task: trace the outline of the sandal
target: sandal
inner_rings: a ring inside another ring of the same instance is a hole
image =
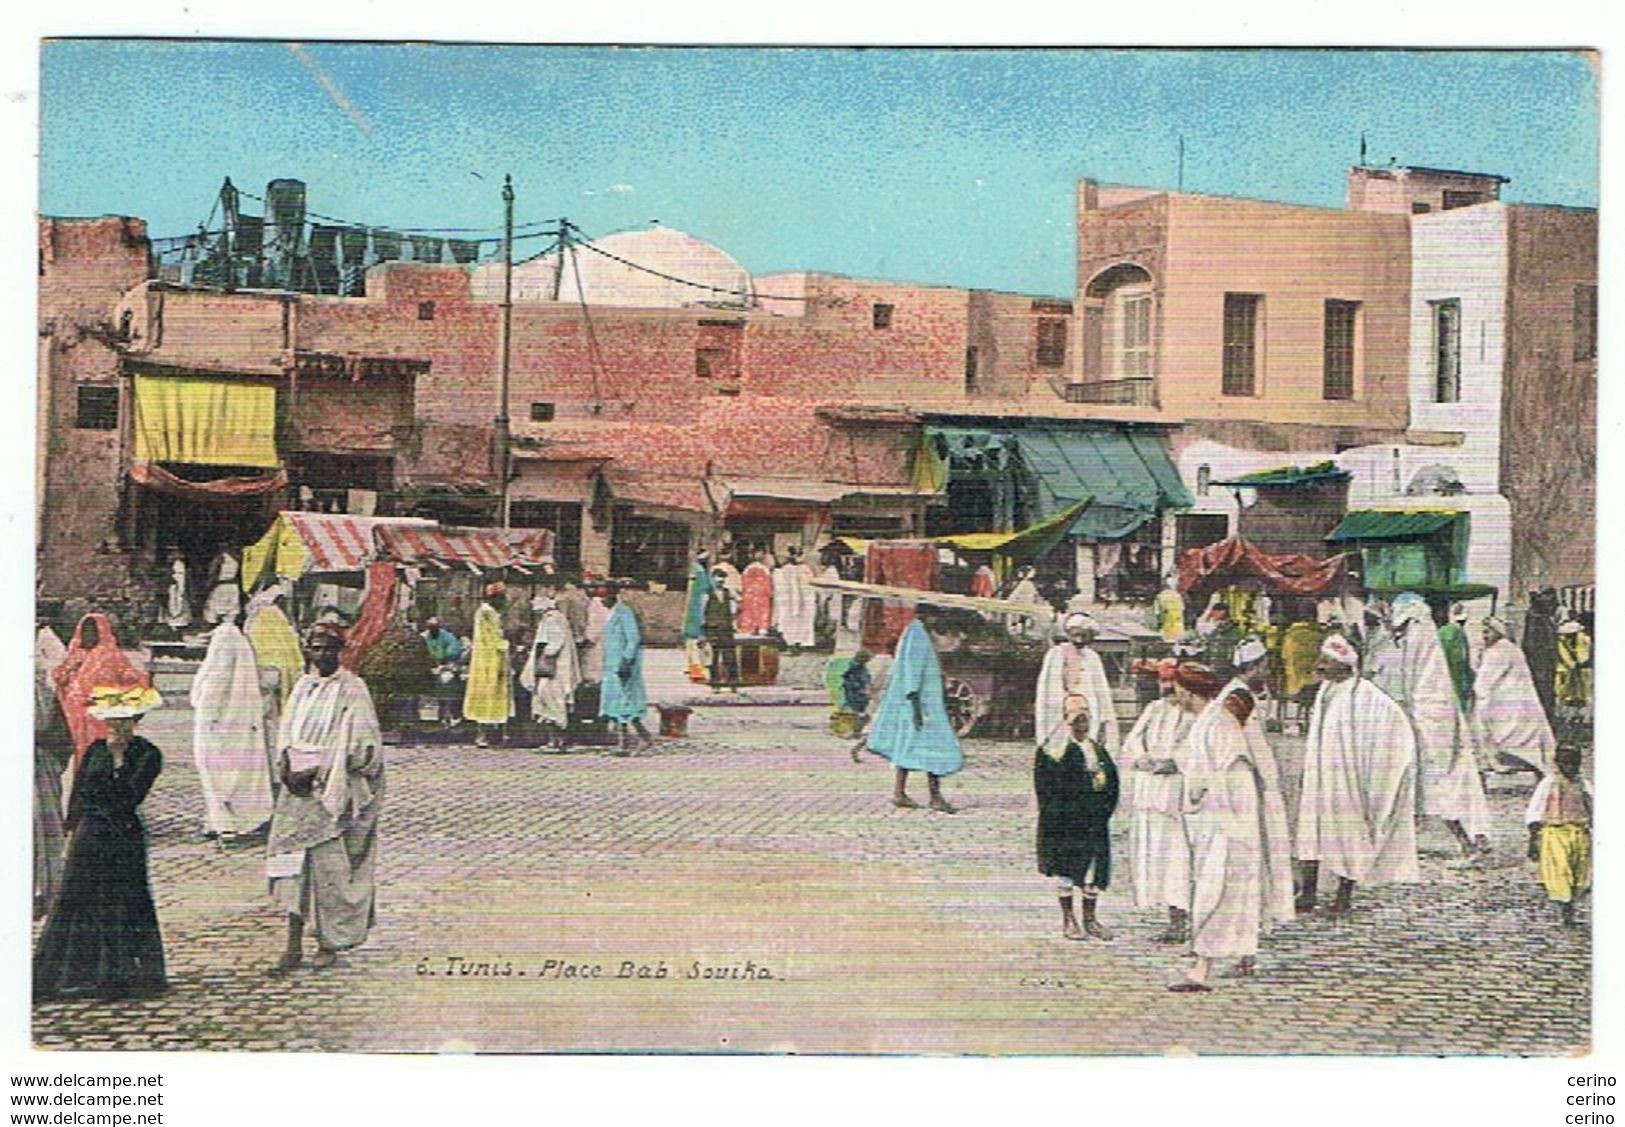
[[[920,804],[906,795],[901,796],[894,796],[891,801],[893,806],[902,809],[920,809]]]
[[[326,949],[320,949],[310,962],[313,969],[320,970],[333,966],[338,960],[337,952]]]
[[[1192,980],[1185,980],[1171,985],[1167,988],[1172,992],[1183,993],[1211,992],[1213,988],[1205,983]]]

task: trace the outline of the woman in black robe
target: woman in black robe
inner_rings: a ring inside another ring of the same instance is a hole
[[[1062,710],[1073,734],[1059,759],[1040,746],[1034,758],[1034,785],[1039,807],[1037,838],[1037,865],[1041,874],[1056,877],[1063,918],[1063,935],[1069,939],[1110,939],[1113,935],[1096,920],[1096,903],[1099,892],[1109,886],[1111,873],[1110,820],[1120,799],[1118,769],[1103,745],[1090,737],[1091,725],[1086,697],[1066,696]],[[1074,887],[1081,897],[1083,926],[1079,927],[1073,908]]]
[[[86,997],[113,999],[150,995],[167,988],[163,947],[148,878],[146,833],[138,808],[161,771],[162,755],[153,743],[133,733],[139,717],[159,702],[155,691],[138,687],[97,692],[90,712],[109,726],[109,736],[88,746],[75,777],[68,816],[69,839],[61,886],[34,955],[34,1000]]]

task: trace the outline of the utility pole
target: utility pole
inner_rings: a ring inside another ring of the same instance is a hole
[[[557,246],[557,254],[552,291],[552,299],[556,302],[560,299],[564,261],[566,255],[569,224],[567,218],[560,218],[556,236]]]
[[[500,398],[499,413],[495,421],[500,489],[499,519],[501,528],[508,529],[510,522],[510,495],[511,443],[509,410],[511,349],[513,241],[514,192],[511,175],[506,175],[502,195],[505,210],[503,253],[503,298],[501,306],[500,367]]]
[[[1183,192],[1184,167],[1185,161],[1185,143],[1182,133],[1178,136],[1177,153],[1177,190]]]

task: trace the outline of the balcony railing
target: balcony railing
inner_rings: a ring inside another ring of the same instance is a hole
[[[1157,408],[1159,404],[1155,377],[1135,377],[1122,379],[1100,380],[1059,384],[1056,389],[1067,403],[1135,406]]]

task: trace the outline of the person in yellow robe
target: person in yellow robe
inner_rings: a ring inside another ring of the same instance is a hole
[[[1560,708],[1583,709],[1591,703],[1592,672],[1590,640],[1581,622],[1572,618],[1563,622],[1557,630],[1555,688],[1556,702]]]
[[[263,589],[250,598],[244,630],[253,648],[256,664],[260,670],[275,669],[279,675],[279,706],[285,706],[296,682],[305,673],[306,665],[298,635],[278,602],[285,592],[279,583]]]
[[[506,604],[506,588],[502,582],[494,582],[485,587],[485,598],[476,613],[463,710],[463,716],[480,726],[476,747],[489,747],[492,727],[500,741],[501,729],[512,717],[514,712],[508,644],[503,632],[502,611]]]

